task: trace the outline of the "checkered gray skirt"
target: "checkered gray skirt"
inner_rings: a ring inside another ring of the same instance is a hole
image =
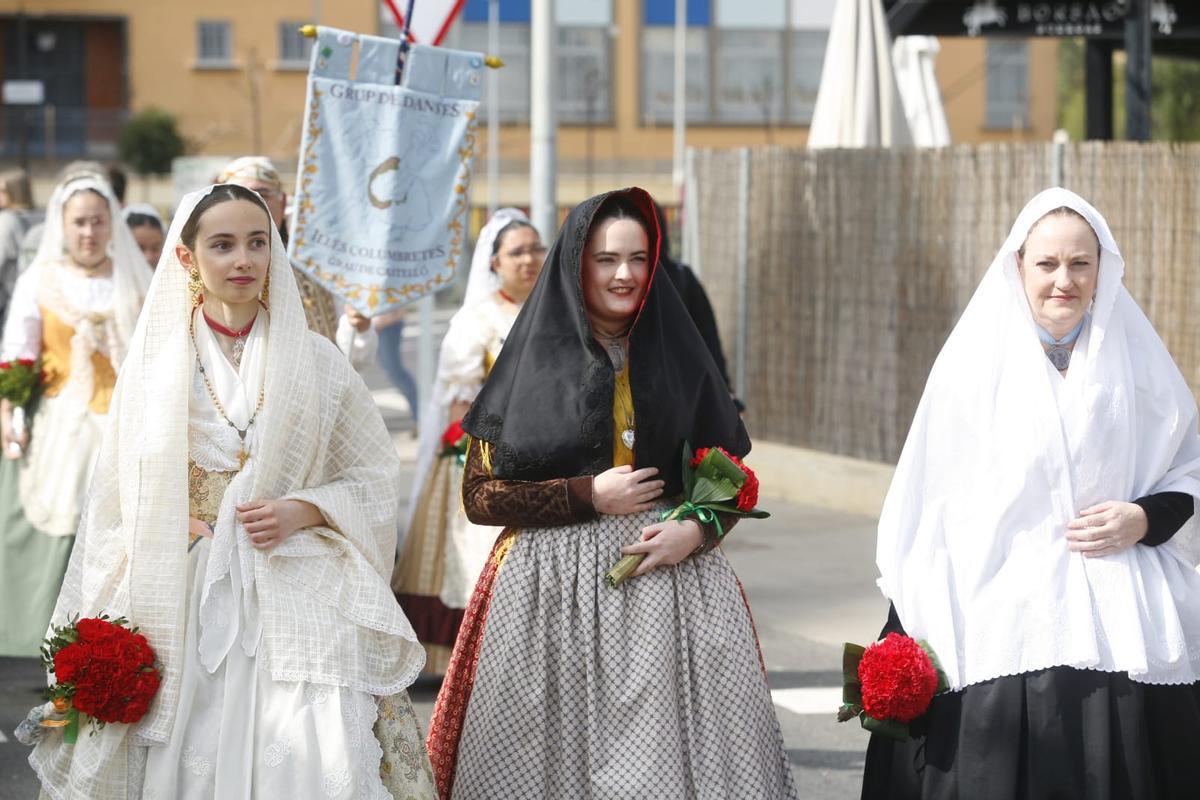
[[[465,719],[453,789],[454,800],[570,798],[670,798],[711,800],[796,798],[796,792],[762,665],[748,607],[730,564],[719,549],[609,588],[602,574],[620,558],[620,547],[638,540],[642,528],[658,520],[657,511],[625,517],[604,517],[586,524],[521,531],[498,571],[484,631],[477,674]]]

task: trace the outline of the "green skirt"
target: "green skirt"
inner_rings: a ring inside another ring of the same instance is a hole
[[[21,506],[19,488],[20,463],[0,457],[0,656],[38,657],[59,592],[75,536],[49,536],[39,531],[26,519]]]

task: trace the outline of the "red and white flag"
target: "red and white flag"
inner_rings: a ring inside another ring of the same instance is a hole
[[[413,17],[409,31],[410,39],[417,43],[432,45],[440,45],[453,22],[457,18],[467,0],[417,0],[413,4]],[[408,6],[408,0],[382,0],[392,13],[398,27],[403,30],[405,26],[404,14]]]

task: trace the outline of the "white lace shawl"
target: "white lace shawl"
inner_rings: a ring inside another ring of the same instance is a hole
[[[1194,569],[1195,519],[1161,547],[1137,545],[1117,555],[1088,559],[1068,550],[1064,527],[1083,509],[1106,500],[1131,501],[1154,492],[1177,491],[1200,497],[1200,441],[1195,400],[1167,350],[1122,283],[1124,263],[1103,216],[1082,199],[1060,188],[1040,193],[1025,207],[933,366],[879,520],[877,555],[881,589],[892,601],[908,634],[930,641],[955,689],[998,677],[1063,665],[1124,673],[1144,683],[1191,683],[1200,678],[1200,576]],[[1049,211],[1063,206],[1076,210],[1093,226],[1102,249],[1092,320],[1079,339],[1067,375],[1061,376],[1045,358],[1017,272],[1017,252],[1034,224]]]
[[[222,568],[237,558],[259,617],[250,621],[257,636],[242,643],[277,680],[305,680],[389,696],[412,683],[424,662],[424,654],[388,586],[394,560],[399,464],[389,436],[364,384],[333,344],[308,331],[300,296],[278,233],[273,234],[264,402],[251,460],[226,493],[215,530],[203,604],[220,595]],[[158,657],[165,680],[149,714],[137,726],[112,725],[70,747],[50,736],[34,750],[30,760],[52,799],[125,800],[130,791],[129,747],[165,742],[177,707],[184,636],[188,502],[189,407],[195,364],[188,340],[189,299],[185,274],[173,252],[183,224],[209,189],[187,195],[174,219],[161,262],[116,387],[98,463],[68,570],[53,618],[60,625],[72,614],[124,614],[146,634]],[[302,498],[320,508],[330,526],[301,530],[267,554],[252,549],[230,505],[250,498]]]

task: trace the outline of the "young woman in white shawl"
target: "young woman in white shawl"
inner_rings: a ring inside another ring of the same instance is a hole
[[[10,611],[0,616],[0,656],[37,656],[72,547],[91,467],[97,452],[118,369],[126,352],[152,274],[127,228],[122,223],[118,205],[105,179],[91,172],[68,176],[54,191],[47,210],[45,230],[36,259],[17,281],[0,351],[0,361],[40,358],[46,381],[36,412],[22,425],[6,401],[0,409],[0,436],[4,452],[0,464],[0,607]]]
[[[969,798],[983,800],[1026,798],[1195,798],[1200,776],[1200,575],[1196,571],[1194,504],[1200,493],[1200,441],[1194,397],[1154,329],[1123,285],[1124,261],[1103,216],[1086,201],[1062,188],[1039,193],[1023,210],[933,367],[880,518],[877,554],[881,588],[893,605],[886,632],[902,632],[930,643],[949,679],[951,692],[937,696],[906,744],[874,735],[868,748],[863,798]]]
[[[307,330],[302,305],[280,237],[258,195],[239,186],[222,185],[188,195],[179,208],[117,386],[87,509],[53,620],[61,625],[73,614],[125,616],[144,633],[155,650],[164,681],[147,716],[135,725],[112,724],[67,746],[56,731],[45,735],[29,759],[53,800],[316,798],[433,798],[428,762],[405,690],[419,672],[424,656],[388,587],[395,552],[398,458],[366,387],[331,342]],[[251,328],[241,348],[221,330]]]
[[[522,212],[514,208],[500,208],[484,226],[476,242],[463,304],[451,321],[440,350],[436,382],[421,423],[416,478],[411,490],[404,542],[391,585],[427,652],[426,674],[444,675],[474,585],[501,529],[475,525],[468,520],[462,506],[462,467],[456,458],[441,455],[443,433],[452,422],[461,420],[483,385],[524,302],[535,285],[546,251],[536,230]]]

